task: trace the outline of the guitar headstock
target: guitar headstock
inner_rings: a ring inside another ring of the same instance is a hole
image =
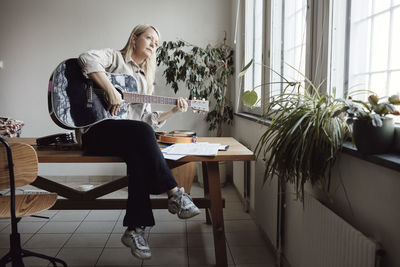
[[[194,99],[189,101],[191,101],[191,103],[190,107],[195,111],[199,111],[208,112],[209,110],[209,101],[207,100],[200,100]]]

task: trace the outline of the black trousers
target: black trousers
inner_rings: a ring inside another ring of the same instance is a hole
[[[151,126],[144,122],[132,120],[105,120],[91,127],[82,137],[82,141],[83,147],[86,153],[103,155],[110,155],[119,156],[123,158],[127,165],[127,174],[129,178],[127,207],[125,216],[122,224],[131,228],[137,226],[152,226],[155,224],[150,199],[150,194],[161,194],[177,186],[176,182],[157,144],[155,134]]]

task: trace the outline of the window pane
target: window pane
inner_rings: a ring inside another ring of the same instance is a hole
[[[374,3],[374,13],[377,13],[387,9],[390,8],[391,2],[391,0],[375,0]]]
[[[389,94],[387,95],[400,94],[400,71],[395,71],[393,72],[392,72],[390,77]]]
[[[391,0],[375,0],[367,5],[365,1],[361,0],[352,0],[352,9],[350,31],[348,90],[350,92],[356,89],[365,89],[374,90],[378,95],[382,97],[387,95],[393,91],[393,82],[398,79],[395,75],[400,68],[400,52],[398,48],[400,45],[400,7],[394,8],[395,1]]]
[[[254,0],[246,0],[245,3],[245,61],[244,61],[246,65],[253,57],[253,47],[254,27],[253,21],[254,15],[253,16],[254,4]],[[253,68],[249,68],[245,76],[244,77],[244,87],[245,91],[250,90],[252,90],[253,86]]]
[[[390,12],[386,12],[376,17],[373,21],[372,45],[371,71],[378,71],[382,70],[387,69],[388,59],[388,54],[389,24],[390,24],[389,17]]]
[[[352,13],[352,17],[351,15],[352,21],[358,21],[367,17],[371,15],[372,11],[372,0],[355,0],[357,1],[352,1],[351,11]],[[362,4],[359,3],[362,2]]]
[[[284,60],[283,75],[287,78],[297,81],[304,81],[303,77],[305,68],[305,51],[306,17],[307,5],[306,1],[290,0],[292,1],[285,1],[285,7],[284,38],[284,54],[283,56]]]
[[[379,97],[382,97],[387,95],[386,89],[387,87],[387,74],[385,73],[380,73],[376,74],[373,74],[371,75],[370,86],[368,89],[373,91],[378,94]]]
[[[396,8],[393,12],[392,30],[391,35],[392,40],[391,49],[390,59],[391,61],[391,66],[389,66],[393,69],[400,69],[400,8]]]
[[[254,14],[255,12],[254,21],[254,56],[253,54],[254,62],[254,84],[253,82],[254,87],[257,87],[256,90],[258,96],[260,97],[262,96],[261,92],[263,88],[259,86],[263,83],[262,82],[263,61],[262,58],[263,48],[262,44],[263,28],[263,0],[255,0],[255,5]],[[256,106],[261,106],[261,102],[258,102]]]

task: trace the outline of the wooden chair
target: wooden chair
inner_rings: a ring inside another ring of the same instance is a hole
[[[57,262],[67,267],[65,262],[59,259],[30,251],[21,248],[20,235],[17,228],[18,223],[22,217],[33,215],[48,209],[53,206],[57,198],[57,194],[53,193],[33,194],[25,194],[15,195],[15,188],[32,183],[37,178],[38,170],[38,161],[36,151],[29,145],[21,143],[14,143],[8,144],[4,139],[0,137],[0,169],[0,190],[10,189],[10,195],[0,195],[0,218],[11,218],[10,250],[0,261],[0,267],[4,266],[11,261],[13,267],[23,267],[24,265],[22,258],[32,256],[49,260],[55,267]]]

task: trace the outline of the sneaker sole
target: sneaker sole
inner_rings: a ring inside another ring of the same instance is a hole
[[[140,259],[144,260],[149,259],[151,259],[151,256],[144,256],[138,253],[133,249],[132,248],[129,243],[128,245],[124,240],[125,239],[121,238],[121,242],[124,243],[122,244],[129,248],[131,248],[131,254],[137,258]]]
[[[191,216],[186,217],[180,216],[178,213],[178,218],[183,219],[189,219],[194,217],[200,214],[201,213],[200,210],[198,211],[197,212],[192,214]]]

